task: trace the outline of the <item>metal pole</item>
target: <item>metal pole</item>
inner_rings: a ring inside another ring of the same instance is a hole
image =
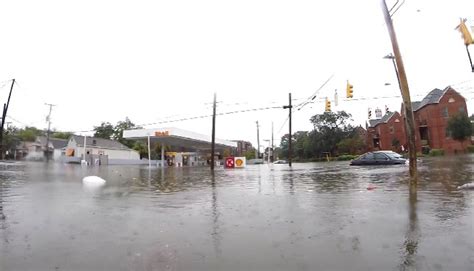
[[[161,148],[161,167],[164,168],[165,162],[164,163],[165,156],[164,158],[165,154],[165,147],[162,143]]]
[[[148,143],[147,141],[148,145],[148,163],[150,169],[151,167],[151,154],[150,139],[150,135],[147,136]]]
[[[415,124],[410,95],[407,79],[403,63],[391,17],[390,16],[385,0],[382,0],[382,8],[387,26],[391,41],[396,62],[396,66],[398,71],[398,76],[400,83],[400,88],[403,101],[404,105],[406,128],[407,126],[407,131],[409,158],[409,171],[411,179],[410,184],[416,186],[417,182],[417,168],[415,134]]]
[[[468,47],[470,45],[466,45],[466,49],[470,63],[472,71],[473,73],[474,71],[474,66],[472,62],[472,61]]]
[[[273,153],[274,147],[274,129],[273,120],[272,123],[272,130],[271,145],[271,162],[275,161],[274,160],[274,156],[273,158],[274,155]]]
[[[87,166],[86,153],[86,136],[84,136],[84,160],[86,163]]]
[[[259,126],[258,121],[256,121],[257,131],[257,155],[256,159],[259,159],[260,154],[260,150],[259,135]]]
[[[214,169],[215,160],[214,156],[215,150],[215,134],[216,116],[216,93],[214,93],[213,108],[212,127],[212,134],[211,153],[211,171],[215,170]]]

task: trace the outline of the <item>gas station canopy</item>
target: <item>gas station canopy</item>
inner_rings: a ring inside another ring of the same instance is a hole
[[[165,146],[180,147],[193,150],[200,150],[202,151],[211,149],[212,140],[211,136],[201,134],[176,128],[171,127],[167,128],[158,128],[146,129],[126,130],[123,131],[123,137],[127,139],[146,140],[150,137],[150,140],[153,144],[157,142]],[[224,140],[215,138],[215,145],[217,149],[230,148],[228,147],[237,148],[237,143],[232,141]]]

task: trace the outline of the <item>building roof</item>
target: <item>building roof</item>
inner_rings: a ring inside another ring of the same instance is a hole
[[[369,122],[369,127],[372,128],[376,126],[378,124],[379,124],[381,119],[371,119],[367,122]]]
[[[52,145],[54,149],[61,149],[67,146],[68,140],[55,138],[50,138],[49,140],[50,146]],[[36,141],[36,145],[45,146],[47,141],[47,137],[45,136],[37,136]]]
[[[420,101],[412,102],[412,109],[413,111],[417,111],[424,107],[424,106],[432,104],[438,104],[442,98],[448,90],[452,90],[456,92],[451,86],[449,86],[442,90],[438,89],[434,89],[430,92]]]
[[[441,98],[449,87],[447,88],[443,90],[438,89],[434,89],[430,92],[418,103],[416,108],[414,107],[412,108],[414,112],[422,108],[427,105],[439,103],[439,102]]]
[[[123,133],[124,138],[139,140],[146,140],[149,136],[152,143],[157,142],[166,146],[176,146],[197,150],[210,150],[212,140],[210,136],[172,127],[168,127],[164,128],[143,129],[125,130]],[[215,138],[215,147],[220,149],[230,147],[237,148],[237,142]]]
[[[369,127],[372,128],[373,128],[379,124],[384,123],[388,123],[388,121],[398,112],[388,112],[380,119],[375,119],[369,120]]]
[[[86,137],[86,147],[89,146],[98,147],[96,148],[112,149],[129,150],[129,148],[121,143],[117,141],[113,140],[100,138],[90,137]],[[75,141],[77,145],[78,146],[83,147],[84,141],[84,136],[73,135],[72,137]]]

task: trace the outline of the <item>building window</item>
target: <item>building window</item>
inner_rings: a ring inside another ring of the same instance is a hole
[[[390,126],[389,128],[390,134],[394,134],[394,126]]]
[[[449,108],[445,107],[443,108],[441,113],[442,117],[447,118],[449,117],[448,109]]]
[[[97,143],[95,139],[93,139],[92,144],[93,145],[95,145],[93,146],[97,145]]]
[[[459,107],[459,111],[460,113],[464,113],[465,111],[464,107]]]

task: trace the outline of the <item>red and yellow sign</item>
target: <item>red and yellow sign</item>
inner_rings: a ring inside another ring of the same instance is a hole
[[[246,163],[246,158],[244,157],[235,157],[234,160],[235,168],[241,168],[245,167]]]
[[[158,137],[169,136],[169,131],[155,131],[155,136]]]
[[[226,157],[225,160],[225,165],[224,163],[225,168],[241,168],[245,167],[246,163],[246,161],[245,157]]]
[[[235,157],[228,157],[226,158],[225,159],[225,168],[233,168],[235,167],[234,158]]]

